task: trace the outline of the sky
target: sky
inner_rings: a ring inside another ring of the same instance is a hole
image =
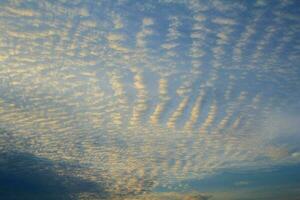
[[[269,199],[299,199],[300,193],[300,45],[300,2],[296,0],[230,0],[226,1],[216,0],[98,0],[0,0],[0,199],[55,199],[78,200],[93,199],[130,200],[208,200],[231,199],[248,200]]]

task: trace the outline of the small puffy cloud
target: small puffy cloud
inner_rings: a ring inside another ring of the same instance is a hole
[[[78,10],[78,14],[84,17],[85,17],[89,16],[89,12],[88,8],[84,7],[83,7],[79,9]]]
[[[144,18],[142,22],[143,22],[143,25],[147,26],[155,24],[154,23],[154,22],[152,18]]]
[[[167,44],[163,44],[161,47],[168,50],[171,49],[175,48],[175,47],[179,45],[176,43],[165,43]]]
[[[8,57],[8,55],[1,55],[0,53],[0,62],[5,61]]]
[[[113,17],[114,28],[116,29],[120,29],[124,27],[124,25],[122,21],[122,19],[119,15],[115,14],[111,17]]]
[[[267,5],[268,5],[268,1],[264,0],[258,0],[255,2],[255,6],[258,7],[263,7]]]
[[[108,33],[107,39],[110,41],[120,41],[124,39],[124,36],[120,34],[116,34],[110,33],[109,35]]]
[[[196,21],[199,22],[205,21],[207,19],[206,16],[202,15],[196,15],[192,18]]]
[[[236,23],[237,22],[233,19],[227,18],[216,18],[212,20],[213,23],[221,25],[235,25]]]

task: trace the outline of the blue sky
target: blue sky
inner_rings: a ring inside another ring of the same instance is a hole
[[[300,150],[299,146],[300,76],[299,58],[300,42],[300,4],[297,0],[258,1],[184,0],[180,1],[170,0],[145,1],[123,0],[85,1],[81,0],[69,1],[1,0],[0,5],[0,152],[4,163],[11,162],[19,168],[19,163],[24,163],[24,170],[31,159],[48,160],[52,175],[68,185],[60,188],[72,188],[65,179],[70,177],[78,182],[89,183],[102,189],[84,190],[74,193],[75,189],[68,189],[71,199],[103,198],[104,193],[108,199],[223,199],[283,199],[288,193],[290,200],[299,195],[299,172]],[[7,155],[27,155],[20,160],[30,157],[29,161],[15,162],[8,159]],[[36,167],[47,175],[46,165],[35,163]],[[272,176],[279,180],[275,185]],[[6,174],[5,168],[0,172]]]

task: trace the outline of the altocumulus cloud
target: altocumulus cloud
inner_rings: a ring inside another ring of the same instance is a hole
[[[299,162],[299,149],[296,143],[299,139],[298,116],[280,114],[299,109],[300,90],[299,51],[299,2],[295,0],[270,2],[266,1],[191,1],[162,0],[158,1],[96,1],[88,0],[67,1],[63,0],[45,1],[17,0],[19,1],[0,1],[0,128],[7,130],[0,134],[0,153],[15,152],[24,153],[34,158],[47,160],[53,176],[65,183],[66,176],[90,182],[100,188],[98,192],[86,191],[77,192],[73,189],[63,189],[75,194],[71,198],[100,199],[103,191],[110,198],[131,195],[141,195],[159,187],[167,187],[178,182],[194,179],[200,180],[224,169],[263,168]],[[24,169],[31,169],[33,162],[18,162],[17,166],[24,164]],[[175,193],[172,198],[195,198]],[[11,163],[5,155],[4,166]],[[59,163],[64,163],[64,167],[52,168]],[[35,163],[38,167],[47,170],[46,166]],[[166,192],[160,198],[168,198]],[[157,194],[148,194],[156,198]]]

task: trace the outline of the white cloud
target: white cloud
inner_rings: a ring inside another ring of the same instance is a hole
[[[236,21],[232,19],[228,18],[215,18],[211,21],[214,23],[221,25],[235,25],[236,23]]]

